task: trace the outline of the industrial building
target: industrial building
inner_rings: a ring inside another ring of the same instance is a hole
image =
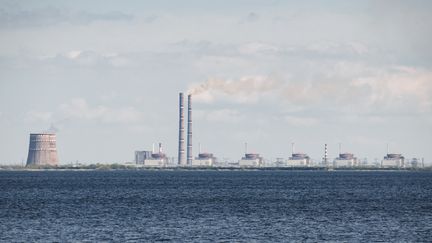
[[[57,166],[59,162],[58,159],[57,149],[56,142],[56,134],[52,133],[33,133],[35,134],[30,134],[30,138],[28,156],[26,166]]]
[[[310,158],[307,154],[303,153],[293,153],[291,157],[287,160],[287,166],[294,167],[306,167],[310,166]]]
[[[167,157],[163,152],[161,143],[159,143],[158,150],[158,152],[154,152],[154,147],[150,157],[145,159],[144,158],[143,164],[144,166],[155,167],[164,167],[166,166],[168,162],[168,158]]]
[[[196,156],[195,158],[192,162],[192,166],[198,166],[207,167],[215,165],[216,159],[212,153],[199,153],[197,158]]]
[[[404,162],[405,158],[400,154],[387,154],[383,159],[381,162],[381,168],[400,168],[404,167]]]
[[[295,150],[295,143],[292,143],[291,153],[291,157],[286,161],[285,166],[292,167],[306,167],[310,166],[311,162],[311,160],[309,156],[307,154],[303,153],[296,153]]]
[[[409,164],[411,168],[423,168],[424,166],[424,158],[412,158]],[[407,165],[407,164],[408,163],[404,164]]]
[[[258,167],[263,165],[263,159],[259,154],[255,153],[246,153],[244,157],[243,156],[239,162],[239,166],[242,167]]]
[[[334,167],[351,167],[358,166],[358,161],[354,154],[350,153],[339,153],[339,155],[338,157],[334,159],[333,164]]]
[[[273,164],[274,164],[274,166],[278,167],[282,167],[286,166],[287,163],[286,162],[284,158],[276,158]]]
[[[424,167],[421,165],[423,164],[421,159],[417,158],[414,158],[410,159],[405,159],[404,167],[407,168],[420,168]]]
[[[135,163],[138,164],[144,164],[144,162],[146,159],[150,159],[152,154],[152,151],[135,151]]]

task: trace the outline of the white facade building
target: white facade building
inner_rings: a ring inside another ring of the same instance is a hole
[[[239,162],[239,166],[242,167],[258,167],[263,165],[263,158],[259,156],[259,154],[250,153],[246,153],[244,158],[243,156]]]
[[[354,157],[354,155],[350,153],[341,153],[338,158],[335,159],[334,162],[333,166],[336,167],[354,167],[358,165],[358,162],[356,157]]]
[[[310,165],[310,158],[307,154],[299,153],[293,153],[291,157],[287,160],[287,166],[290,167],[309,167]]]
[[[400,154],[387,154],[381,162],[381,168],[400,168],[404,167],[404,157]]]
[[[200,153],[192,162],[192,166],[203,167],[209,167],[214,165],[216,161],[216,158],[212,155],[214,154],[208,153]]]

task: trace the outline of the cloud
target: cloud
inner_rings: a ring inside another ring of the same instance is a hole
[[[262,53],[267,54],[271,54],[275,53],[280,52],[280,48],[274,45],[268,44],[269,43],[257,42],[250,42],[239,46],[239,49],[240,53],[247,54],[257,54]]]
[[[368,98],[369,104],[372,106],[378,106],[396,109],[396,110],[407,109],[409,110],[413,108],[420,112],[432,112],[432,72],[430,71],[417,68],[403,67],[397,66],[386,72],[381,72],[374,76],[364,77],[353,81],[353,84],[357,86],[361,86],[365,85],[371,88],[371,93]],[[413,107],[403,107],[407,105],[416,105]]]
[[[92,107],[88,104],[86,100],[82,98],[74,98],[70,102],[60,105],[60,109],[63,116],[67,119],[75,119],[95,121],[105,123],[110,123],[133,124],[138,123],[144,120],[144,113],[132,107],[112,108],[104,106],[98,106]]]
[[[291,104],[305,106],[311,106],[316,109],[360,113],[378,113],[385,115],[400,113],[414,113],[431,112],[432,108],[432,72],[418,68],[396,67],[393,66],[385,68],[366,68],[366,70],[353,75],[348,73],[341,76],[330,72],[330,76],[326,76],[322,73],[322,79],[313,79],[302,82],[286,82],[282,92],[284,100]]]
[[[248,13],[245,17],[241,19],[240,23],[250,23],[258,21],[260,19],[260,15],[254,12],[252,12]]]
[[[369,53],[369,48],[365,45],[363,43],[357,42],[332,42],[326,41],[328,42],[316,42],[305,47],[305,51],[307,51],[314,52],[318,54],[331,56],[354,55],[364,55],[368,53]]]
[[[0,9],[0,28],[10,28],[12,29],[17,28],[40,27],[56,25],[63,23],[66,23],[76,25],[85,25],[97,21],[128,21],[133,19],[132,15],[123,13],[118,11],[102,13],[91,13],[84,11],[71,11],[50,7],[45,8],[33,9],[24,9],[20,8],[8,9],[4,8]]]
[[[158,19],[160,17],[156,15],[152,15],[150,16],[144,17],[143,20],[145,23],[152,23]]]
[[[291,125],[296,126],[313,126],[318,124],[319,122],[320,121],[316,118],[308,117],[292,116],[288,115],[284,117],[284,121]]]
[[[244,119],[244,115],[239,112],[238,110],[232,109],[216,109],[218,110],[204,111],[198,111],[198,116],[203,118],[207,121],[212,122],[236,123],[238,123]]]
[[[101,53],[94,51],[73,50],[66,52],[57,54],[53,56],[43,56],[39,59],[50,64],[59,65],[71,66],[88,67],[102,66],[109,67],[114,67],[118,68],[123,67],[130,67],[135,65],[135,62],[125,55],[123,55],[116,53]]]
[[[46,132],[55,133],[59,132],[60,129],[55,125],[53,124],[51,124],[49,128],[48,128]]]

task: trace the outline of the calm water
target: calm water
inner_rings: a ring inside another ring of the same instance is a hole
[[[0,240],[5,242],[56,241],[190,241],[198,242],[209,241],[245,242],[292,241],[399,241],[432,242],[432,173],[422,172],[362,172],[228,171],[224,172],[208,171],[140,171],[52,172],[0,172]]]

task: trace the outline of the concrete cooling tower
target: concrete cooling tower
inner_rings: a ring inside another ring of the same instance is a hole
[[[30,139],[28,156],[26,166],[41,165],[58,166],[58,158],[56,144],[56,135],[52,133],[39,133],[37,134],[30,134]]]

